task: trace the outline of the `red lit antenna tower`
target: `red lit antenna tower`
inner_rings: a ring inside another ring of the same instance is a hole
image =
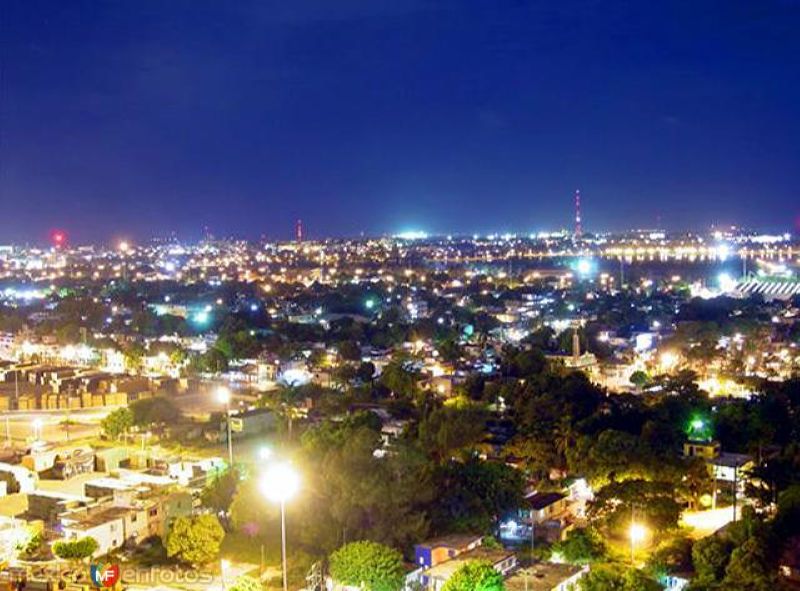
[[[302,220],[298,218],[295,228],[296,240],[298,243],[302,242],[303,238],[303,229]]]
[[[580,190],[576,190],[575,195],[575,229],[574,233],[576,238],[582,238],[582,229],[581,206],[581,197]]]

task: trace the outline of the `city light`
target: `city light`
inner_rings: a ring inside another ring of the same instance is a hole
[[[732,291],[736,288],[737,282],[727,273],[722,272],[718,276],[718,283],[721,291],[727,293]]]
[[[687,589],[785,588],[800,579],[800,519],[794,515],[800,473],[797,401],[800,378],[800,210],[796,128],[799,112],[800,9],[792,2],[763,3],[666,12],[658,3],[501,3],[457,3],[458,10],[396,9],[391,2],[329,2],[239,8],[235,3],[133,2],[14,3],[3,50],[13,70],[1,89],[12,121],[0,179],[4,212],[0,244],[0,405],[5,443],[0,468],[0,558],[5,586],[55,588],[73,579],[84,586],[289,591],[287,541],[293,545],[292,589],[509,591]]]
[[[642,524],[635,521],[631,523],[628,533],[630,541],[630,550],[631,564],[634,564],[635,558],[635,548],[645,540],[648,534],[647,528]]]
[[[300,476],[290,464],[281,462],[273,464],[267,468],[261,481],[261,490],[267,499],[280,504],[281,524],[281,548],[283,591],[288,591],[288,576],[286,542],[286,519],[285,504],[298,493],[300,485]]]
[[[646,528],[643,524],[634,522],[636,523],[632,523],[629,529],[629,535],[630,539],[633,544],[638,544],[645,540],[648,532]]]
[[[285,503],[295,496],[299,489],[300,485],[300,479],[299,475],[293,467],[287,463],[276,463],[269,466],[265,472],[261,480],[261,490],[267,499],[273,502],[280,503]]]
[[[218,402],[222,404],[229,404],[231,400],[231,393],[230,389],[224,386],[221,386],[216,389],[215,396]]]
[[[591,274],[594,270],[594,264],[590,259],[582,258],[575,263],[575,269],[580,275],[585,276]]]
[[[661,354],[659,360],[660,369],[664,373],[668,372],[675,368],[678,363],[679,359],[677,355],[670,351],[666,351]]]

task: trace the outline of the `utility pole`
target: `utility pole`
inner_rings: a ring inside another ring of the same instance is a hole
[[[633,566],[635,562],[635,554],[634,541],[633,529],[631,529],[630,540],[630,545],[631,565]],[[631,528],[633,528],[635,521],[635,505],[631,505]]]

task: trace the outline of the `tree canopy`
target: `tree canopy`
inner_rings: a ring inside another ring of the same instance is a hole
[[[215,515],[201,514],[193,516],[182,516],[175,519],[170,528],[166,542],[167,555],[194,567],[198,567],[209,563],[218,556],[221,543],[225,533],[219,521]]]
[[[503,591],[505,588],[502,574],[496,570],[491,563],[484,561],[469,561],[455,571],[442,587],[442,591]]]
[[[330,574],[335,581],[342,584],[364,588],[368,591],[398,591],[402,588],[405,572],[403,566],[402,555],[396,550],[381,544],[369,541],[360,541],[346,544],[331,554],[329,561]]]

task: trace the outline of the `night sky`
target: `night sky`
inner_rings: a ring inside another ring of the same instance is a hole
[[[148,238],[174,231],[182,238],[198,238],[206,225],[217,235],[289,237],[295,218],[302,217],[310,237],[369,235],[413,229],[441,232],[537,231],[571,226],[573,190],[583,191],[586,230],[638,227],[703,228],[713,223],[740,223],[771,230],[800,229],[800,1],[692,1],[318,0],[245,1],[167,0],[69,1],[3,0],[0,4],[1,113],[0,124],[0,243],[44,240],[53,227],[66,228],[74,242]]]

